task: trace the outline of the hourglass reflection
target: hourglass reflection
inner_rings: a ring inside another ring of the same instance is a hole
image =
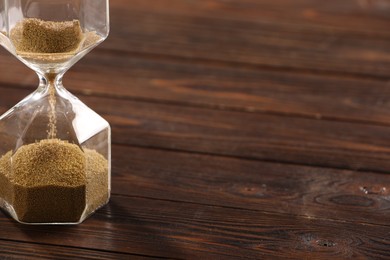
[[[0,0],[0,44],[12,54],[38,74],[40,81],[38,89],[0,117],[0,206],[19,222],[31,224],[78,224],[99,208],[107,203],[110,195],[111,155],[110,126],[106,121],[66,90],[62,84],[62,77],[69,68],[107,37],[109,31],[108,0]]]

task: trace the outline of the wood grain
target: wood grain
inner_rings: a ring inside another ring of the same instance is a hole
[[[113,132],[113,156],[112,201],[79,226],[34,226],[20,225],[0,212],[0,259],[142,259],[146,258],[195,259],[390,259],[390,227],[388,223],[390,208],[390,150],[389,146],[390,104],[388,97],[390,93],[390,2],[386,0],[272,0],[211,0],[193,1],[171,0],[111,0],[111,33],[109,39],[71,69],[65,79],[65,86],[111,123]],[[4,50],[0,50],[0,115],[33,90],[37,84],[37,76]]]
[[[149,259],[152,257],[143,257],[135,255],[115,253],[116,252],[107,252],[100,250],[96,250],[84,249],[77,247],[68,247],[64,246],[56,245],[22,242],[9,241],[5,240],[0,240],[0,258],[8,260],[18,260],[22,259],[26,260],[57,259],[55,260],[68,259],[106,259]]]
[[[274,71],[254,70],[242,68],[233,68],[199,64],[191,64],[184,62],[165,61],[146,58],[134,57],[103,52],[99,49],[90,54],[66,74],[64,84],[71,91],[77,94],[123,98],[151,102],[167,103],[186,106],[203,107],[213,109],[239,111],[331,120],[360,122],[369,124],[390,125],[390,103],[387,98],[390,94],[390,88],[386,80],[373,80],[290,73]],[[32,89],[37,87],[37,77],[33,72],[22,65],[15,58],[8,54],[0,51],[0,70],[5,72],[0,79],[0,84],[4,86],[21,87]],[[109,70],[110,77],[106,76]]]
[[[291,69],[305,71],[335,73],[339,75],[348,74],[389,79],[390,69],[389,43],[390,39],[387,7],[377,7],[384,9],[383,17],[377,13],[383,13],[369,8],[360,8],[357,1],[348,0],[346,4],[337,4],[336,0],[324,5],[317,2],[302,1],[301,5],[284,0],[271,4],[267,3],[262,10],[262,3],[256,4],[252,1],[242,3],[211,0],[200,3],[193,1],[189,4],[176,1],[160,1],[153,9],[150,3],[139,1],[116,1],[112,1],[111,30],[110,37],[101,47],[108,50],[115,50],[132,54],[145,54],[167,59],[185,58],[189,63],[193,60],[200,61],[204,64],[215,61],[236,66],[269,67],[287,70]],[[280,8],[292,13],[285,18],[305,16],[305,13],[319,13],[323,21],[320,24],[344,22],[347,29],[340,30],[325,26],[313,26],[312,22],[299,23],[280,22]],[[263,18],[262,13],[273,9],[273,15]],[[376,36],[381,30],[387,33]],[[288,8],[294,4],[296,10]],[[257,15],[247,15],[248,11]],[[316,11],[317,8],[324,11]],[[376,19],[371,19],[375,15]]]
[[[92,98],[83,99],[108,119],[114,125],[113,134],[113,141],[117,143],[195,152],[207,153],[256,159],[345,168],[360,170],[370,170],[388,172],[390,164],[388,159],[390,151],[387,144],[390,142],[388,134],[388,127],[366,125],[295,118],[281,118],[277,116],[259,115],[236,112],[216,111],[204,109],[178,107],[169,105],[146,104],[141,102]],[[105,109],[97,107],[104,102]]]
[[[142,53],[165,57],[183,57],[189,60],[200,60],[204,62],[218,61],[239,66],[245,64],[283,69],[295,69],[307,71],[372,76],[388,79],[390,72],[390,49],[389,45],[390,35],[386,34],[382,37],[375,37],[370,34],[358,34],[344,30],[340,31],[330,28],[316,27],[309,24],[277,23],[276,18],[271,22],[262,20],[260,10],[248,5],[258,15],[249,20],[233,19],[238,15],[228,15],[223,19],[210,15],[199,16],[188,11],[186,15],[182,15],[180,10],[167,12],[155,11],[146,4],[141,4],[137,10],[130,2],[125,9],[123,4],[112,7],[112,33],[109,40],[101,46],[107,49],[125,51],[131,53]],[[196,13],[200,13],[203,8],[212,8],[215,13],[223,13],[224,5],[221,1],[207,1],[206,5],[202,4],[191,4],[186,7]],[[376,31],[376,24],[367,23],[365,31]],[[230,13],[240,12],[240,9],[231,8]],[[388,20],[384,17],[383,25],[389,26]],[[175,10],[175,3],[166,7]],[[141,1],[134,1],[135,5]]]
[[[386,174],[378,174],[363,172],[342,171],[329,169],[241,160],[237,159],[137,148],[114,145],[113,150],[113,191],[117,194],[187,202],[194,203],[288,214],[310,218],[321,218],[356,223],[355,222],[388,225],[388,216],[390,208],[390,176]]]
[[[115,171],[113,182],[117,186],[119,194],[169,199],[178,199],[176,194],[182,194],[180,200],[197,203],[209,203],[217,205],[269,211],[299,215],[331,218],[383,224],[387,224],[386,216],[390,207],[388,197],[390,187],[388,175],[362,172],[363,173],[297,166],[265,163],[209,156],[178,153],[174,152],[146,150],[137,148],[115,146],[113,164]],[[213,142],[202,140],[199,132],[197,141],[186,140],[195,133],[184,134],[176,132],[181,129],[197,129],[196,121],[188,122],[183,119],[175,119],[175,112],[168,115],[160,111],[166,111],[168,106],[161,110],[159,105],[136,105],[137,103],[79,96],[95,109],[100,110],[103,104],[104,110],[113,109],[106,116],[114,126],[114,134],[113,139],[115,143],[125,143],[140,146],[208,153],[212,151],[216,154],[228,155],[240,157],[242,153],[237,151],[249,149],[243,142],[234,149],[220,150],[221,146],[229,148],[229,137],[224,137],[221,130],[236,128],[241,132],[241,124],[225,127],[214,118],[216,129],[210,128],[214,123],[205,124],[208,133],[214,131],[218,138]],[[335,157],[327,166],[336,166],[349,160],[350,165],[341,167],[356,167],[356,157],[360,154],[371,153],[370,146],[362,146],[363,151],[356,150],[351,156],[348,152]],[[27,90],[20,91],[0,88],[0,96],[10,95],[6,100],[2,100],[0,111],[5,112],[4,101],[9,106],[17,102],[19,96],[28,94]],[[359,161],[359,166],[363,168],[369,164],[377,169],[386,171],[388,165],[386,160],[380,161],[376,154],[370,158],[366,156]],[[327,126],[317,126],[318,133],[312,133],[311,136],[322,136],[328,132],[333,133],[337,131],[328,129],[330,125],[334,126],[335,122],[328,122]],[[367,134],[367,139],[386,136],[387,127],[374,127],[383,129],[383,133],[371,136]],[[297,149],[291,153],[301,152],[301,158],[308,159],[310,151]],[[272,145],[262,147],[264,153],[277,154]],[[344,137],[349,137],[356,144],[360,137],[349,134]],[[135,184],[138,188],[129,190],[126,188],[129,182]],[[294,140],[285,139],[285,151]],[[286,161],[286,158],[275,157],[270,158],[275,161]],[[366,126],[361,131],[372,134],[372,130]],[[343,132],[346,126],[340,123],[338,132]],[[270,126],[265,120],[249,120],[243,119],[249,122],[259,121]],[[132,135],[126,135],[121,128],[131,128],[127,131]],[[153,129],[146,128],[152,121],[155,125]],[[334,143],[340,147],[334,148],[335,152],[342,147],[342,143]],[[231,118],[231,116],[215,116],[215,118]],[[326,161],[324,152],[319,159]],[[281,124],[274,120],[274,128]],[[310,163],[296,159],[296,163]],[[312,120],[307,126],[319,122]],[[322,150],[328,149],[323,142]],[[172,123],[165,123],[166,117]],[[200,118],[208,118],[203,113]],[[194,179],[199,182],[194,186]],[[270,159],[264,156],[259,159]],[[169,135],[163,133],[170,130]],[[238,121],[236,116],[232,121]],[[196,111],[193,115],[200,115]],[[377,144],[382,143],[379,138]]]
[[[27,226],[15,224],[1,214],[0,221],[2,228],[0,238],[16,239],[22,241],[33,241],[48,244],[56,244],[60,243],[65,246],[75,246],[84,248],[105,250],[129,253],[153,255],[165,257],[193,259],[205,258],[217,258],[232,259],[240,257],[256,259],[263,258],[280,257],[290,259],[314,258],[319,259],[385,259],[389,257],[388,247],[390,242],[389,227],[370,225],[364,225],[296,217],[287,215],[274,214],[183,203],[117,196],[113,196],[110,204],[86,221],[84,225],[64,227]]]
[[[298,118],[282,117],[278,116],[214,110],[162,104],[154,104],[111,98],[92,97],[79,95],[82,100],[93,109],[107,119],[113,125],[113,143],[124,144],[210,154],[224,155],[250,159],[255,159],[320,166],[383,172],[387,173],[390,169],[389,128],[384,126],[375,126],[353,123],[337,122]],[[28,91],[24,90],[0,89],[0,96],[9,95],[6,100],[1,101],[1,112],[5,112],[6,107],[10,107],[18,100],[17,96],[27,95]]]
[[[324,1],[318,0],[298,0],[294,1],[284,0],[277,0],[273,1],[265,0],[248,0],[234,1],[212,0],[194,1],[184,2],[180,0],[157,0],[152,3],[140,0],[111,0],[111,7],[115,10],[121,8],[136,12],[145,12],[158,13],[170,15],[179,15],[189,17],[193,16],[246,21],[259,21],[282,25],[294,24],[304,26],[316,27],[353,32],[374,36],[389,35],[388,27],[390,15],[389,11],[390,5],[387,0],[382,1],[350,0],[337,1],[337,0]]]

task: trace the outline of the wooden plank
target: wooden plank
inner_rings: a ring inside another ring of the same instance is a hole
[[[337,170],[242,160],[212,156],[198,155],[121,146],[114,145],[113,150],[113,189],[116,194],[145,197],[221,206],[289,214],[311,218],[323,218],[356,223],[354,222],[388,225],[388,218],[390,206],[390,175],[361,172],[343,171]]]
[[[145,2],[130,12],[123,8],[115,10],[114,28],[123,27],[113,34],[113,41],[105,43],[104,66],[112,72],[95,78],[102,83],[97,90],[87,90],[96,84],[81,77],[75,80],[81,98],[113,123],[114,143],[171,150],[249,158],[254,161],[203,155],[114,146],[114,196],[110,204],[80,226],[70,227],[51,227],[21,226],[0,214],[0,246],[9,243],[1,239],[25,241],[19,252],[21,256],[29,252],[51,258],[51,249],[59,249],[59,257],[69,255],[61,250],[78,248],[71,257],[86,250],[92,257],[99,257],[93,251],[101,251],[104,258],[140,255],[158,257],[196,259],[245,257],[255,259],[271,258],[318,259],[389,259],[390,227],[386,222],[389,206],[389,175],[363,173],[259,162],[254,160],[267,160],[389,172],[388,127],[365,125],[369,123],[388,126],[386,93],[389,76],[388,19],[377,19],[374,23],[380,29],[371,33],[373,17],[362,17],[360,30],[350,27],[357,19],[354,13],[345,16],[346,26],[327,25],[327,19],[340,16],[321,12],[320,22],[310,25],[291,14],[292,25],[282,21],[274,24],[272,19],[281,9],[273,10],[274,14],[256,20],[256,7],[264,7],[263,1],[242,0],[243,14],[234,15],[240,6],[230,1],[203,1],[194,11],[182,12],[179,7],[163,8],[165,1],[157,1],[155,10],[148,13]],[[145,86],[156,86],[156,95],[151,97],[141,90],[139,94],[126,94],[124,98],[144,100],[149,102],[124,100],[122,96],[126,84],[111,88],[116,75],[119,82],[128,82],[133,76],[121,76],[129,72],[127,57],[110,61],[112,53],[133,55],[147,58],[131,60],[132,64],[142,63],[142,70],[133,72]],[[21,89],[36,77],[12,70],[10,74],[0,76],[17,89],[0,89],[0,108],[2,112],[29,91]],[[281,74],[269,68],[341,74],[349,74],[348,78],[334,77],[327,80],[307,74],[290,73],[278,79]],[[355,123],[321,121],[299,118],[252,114],[247,111],[351,121]],[[291,81],[296,82],[295,95],[302,93],[308,95],[289,103],[288,95]],[[353,98],[337,97],[337,84],[342,80]],[[276,94],[271,84],[252,99],[250,94],[258,91],[258,79],[278,86]],[[321,104],[334,97],[337,107],[326,109],[324,104],[317,107],[314,98],[318,97]],[[223,16],[201,15],[204,5],[216,13],[231,8]],[[243,96],[238,86],[242,78],[249,79]],[[342,13],[351,11],[348,1],[344,4],[337,4]],[[220,93],[222,89],[232,89],[217,98],[206,98],[214,92]],[[246,112],[214,111],[209,109],[225,107]],[[179,93],[171,99],[165,88],[174,83],[170,91]],[[305,10],[305,18],[316,16],[316,10]],[[194,65],[197,84],[189,82]],[[110,91],[113,98],[87,97],[91,94],[105,96]],[[258,76],[256,72],[263,67],[270,72]],[[366,107],[370,109],[359,119],[359,110]],[[185,92],[190,84],[198,96]],[[219,74],[232,76],[225,76],[223,84],[218,84]],[[325,86],[324,90],[314,94],[315,86]],[[268,99],[275,100],[268,105],[256,105]],[[213,68],[208,79],[202,78],[209,68]],[[147,61],[155,55],[159,65]],[[160,81],[150,80],[157,71]],[[234,74],[236,64],[245,67]],[[180,79],[174,71],[187,75]],[[297,0],[299,5],[304,5],[309,1]],[[129,154],[136,159],[131,165]],[[377,109],[379,115],[370,119]],[[152,104],[148,101],[171,104]],[[359,86],[355,96],[355,82]],[[265,13],[276,6],[270,5]],[[159,72],[166,64],[170,67]],[[132,39],[123,41],[129,34]],[[287,104],[294,107],[291,113]],[[142,26],[135,28],[140,21]],[[277,0],[279,4],[287,1]]]
[[[88,98],[84,100],[111,122],[113,126],[114,142],[147,147],[151,147],[234,156],[256,159],[345,168],[360,170],[370,170],[388,172],[390,168],[389,128],[380,126],[372,126],[352,123],[322,121],[297,118],[283,118],[276,116],[251,114],[236,112],[215,111],[206,109],[187,108],[176,106],[151,104],[112,99]],[[105,107],[101,106],[104,101]]]
[[[254,67],[260,67],[309,71],[370,76],[389,79],[390,71],[390,40],[388,12],[375,11],[368,8],[359,9],[358,1],[325,1],[301,1],[297,4],[286,0],[281,0],[271,4],[261,1],[221,1],[214,0],[185,2],[181,1],[156,1],[152,4],[142,1],[117,1],[112,1],[111,16],[112,27],[110,38],[102,44],[102,48],[124,52],[150,55],[166,59],[184,58],[190,63],[194,60],[202,63],[219,62],[236,66],[248,64]],[[293,23],[295,17],[305,16],[305,12],[319,14],[319,24],[328,24],[324,20],[334,25],[344,23],[347,29],[339,30],[332,27],[314,26],[316,18],[304,18],[304,22]],[[359,28],[364,28],[362,33],[355,32]],[[387,33],[376,36],[381,30]],[[271,13],[271,17],[267,17],[266,13]]]
[[[365,225],[295,217],[291,216],[191,204],[117,196],[113,196],[111,203],[80,226],[56,226],[52,227],[42,226],[24,226],[16,224],[7,218],[0,214],[0,223],[2,227],[0,238],[6,238],[23,241],[32,241],[48,244],[61,244],[65,246],[76,246],[86,248],[165,257],[193,259],[206,258],[222,258],[227,259],[240,257],[255,258],[275,257],[291,259],[315,258],[320,259],[361,259],[365,258],[384,259],[389,257],[390,230],[388,226]]]
[[[233,110],[335,120],[352,121],[373,124],[390,125],[390,103],[387,98],[390,94],[390,88],[386,80],[371,80],[269,71],[238,68],[232,68],[182,62],[166,61],[129,57],[125,55],[114,55],[99,50],[90,54],[66,74],[64,84],[69,90],[77,94],[96,95],[160,102],[225,110]],[[0,51],[0,71],[4,71],[0,78],[0,85],[34,89],[37,84],[37,78],[35,74],[23,66],[12,56]]]
[[[210,17],[222,19],[230,19],[248,21],[261,21],[271,23],[295,24],[308,26],[325,27],[329,27],[335,30],[342,30],[373,35],[388,35],[389,32],[390,4],[388,0],[380,1],[358,0],[345,0],[341,1],[333,0],[328,1],[316,0],[298,0],[294,1],[284,0],[277,0],[273,1],[265,0],[248,0],[234,1],[214,0],[192,1],[170,0],[159,0],[153,1],[153,4],[140,0],[114,0],[110,2],[112,10],[124,8],[130,11],[159,13],[171,15],[176,15],[206,17]]]
[[[113,165],[117,175],[114,180],[114,184],[120,194],[169,199],[177,199],[177,194],[186,187],[187,192],[179,198],[185,201],[197,203],[210,203],[215,205],[241,207],[249,209],[273,211],[298,215],[344,219],[381,224],[387,224],[386,213],[390,206],[387,198],[390,190],[389,175],[362,172],[364,173],[297,166],[292,166],[198,155],[190,155],[165,151],[154,151],[128,147],[114,146]],[[153,146],[159,148],[178,149],[236,156],[243,156],[242,151],[246,151],[246,155],[261,159],[271,159],[277,161],[292,160],[299,163],[315,164],[319,161],[329,166],[356,167],[372,167],[378,170],[388,171],[389,167],[388,160],[382,159],[388,157],[388,152],[374,154],[368,145],[363,145],[358,135],[349,134],[338,138],[350,138],[351,147],[361,147],[362,150],[341,151],[343,143],[334,142],[334,147],[326,147],[326,139],[316,154],[296,147],[291,148],[291,154],[286,153],[294,140],[287,135],[279,150],[283,150],[286,157],[278,157],[274,147],[266,141],[264,147],[251,148],[251,142],[243,142],[248,136],[244,135],[242,142],[236,142],[230,145],[229,138],[219,128],[224,126],[216,119],[215,137],[210,135],[211,130],[207,128],[208,135],[202,139],[201,132],[197,127],[182,125],[183,119],[174,119],[176,108],[171,114],[159,118],[158,110],[165,111],[159,106],[127,102],[123,104],[115,100],[83,98],[96,109],[105,114],[114,127],[113,142],[118,143],[125,143],[143,146]],[[335,123],[338,127],[328,123],[324,126],[315,127],[317,133],[312,133],[308,136],[322,136],[332,125],[334,133],[326,133],[337,136],[346,129],[345,124]],[[378,136],[377,145],[381,144],[380,138],[387,135],[387,128],[382,128],[384,133],[368,131],[374,127],[365,126],[360,130],[368,136],[362,139],[372,139]],[[8,96],[6,100],[10,105],[16,102],[15,95],[8,95],[16,90],[0,91],[0,96]],[[114,112],[108,113],[104,107],[106,104],[114,110],[116,105],[122,105]],[[137,189],[126,190],[129,182],[137,186]],[[240,128],[245,122],[233,125],[227,129]],[[196,131],[182,134],[183,127]],[[153,122],[161,129],[149,129],[147,125],[153,126]],[[260,119],[246,122],[260,121],[269,126],[270,122]],[[278,128],[280,123],[275,119],[273,128]],[[326,153],[326,149],[333,149],[335,154]],[[220,115],[212,118],[227,118],[232,117]],[[0,110],[4,111],[4,104],[2,99]],[[129,116],[121,115],[130,109]],[[160,172],[161,164],[166,171]],[[120,168],[126,164],[126,171]],[[130,154],[131,164],[127,165]],[[306,125],[316,124],[316,120]],[[317,161],[308,161],[315,157]],[[223,183],[222,187],[218,186],[219,182]],[[300,157],[292,157],[297,153]],[[235,135],[240,136],[240,130]],[[196,185],[190,182],[198,181]],[[245,204],[240,200],[245,198]],[[195,116],[201,112],[194,112]],[[226,150],[219,149],[226,146]]]
[[[388,173],[390,169],[389,127],[368,125],[355,123],[336,122],[299,118],[282,117],[278,116],[225,111],[140,102],[112,98],[88,97],[82,95],[78,96],[113,125],[113,142],[123,144],[221,155],[264,160],[360,170],[377,171]],[[0,89],[0,112],[3,112],[14,104],[19,97],[27,94],[27,90]]]
[[[259,209],[300,215],[341,219],[349,219],[354,221],[386,224],[386,214],[389,207],[388,194],[390,186],[386,175],[314,168],[299,166],[291,166],[206,156],[196,156],[115,146],[113,163],[120,182],[113,181],[122,195],[151,196],[155,198],[176,199],[176,193],[183,192],[183,186],[190,191],[179,197],[185,201],[197,203],[210,203],[218,205]],[[279,151],[275,151],[277,145],[271,145],[271,141],[257,137],[254,128],[253,137],[248,136],[247,131],[241,129],[241,125],[257,122],[279,129],[281,118],[267,116],[247,121],[245,116],[232,116],[233,112],[227,115],[208,111],[198,110],[182,114],[173,106],[165,106],[98,98],[83,98],[96,109],[105,115],[113,125],[113,142],[119,143],[198,152],[222,154],[240,157],[244,155],[260,159],[279,161],[293,160],[298,163],[313,164],[320,162],[329,166],[352,168],[372,168],[382,171],[389,171],[386,148],[387,127],[358,126],[360,130],[349,133],[348,128],[356,128],[356,124],[350,124],[298,119],[299,122],[309,121],[296,129],[304,129],[308,125],[320,124],[313,128],[310,134],[292,134],[284,137],[274,130],[268,132],[273,134],[272,140],[280,140]],[[314,153],[310,150],[300,148],[299,143],[312,136],[326,136],[326,135],[348,140],[353,149],[347,150],[342,146],[343,142],[328,142],[333,148],[326,147],[326,142],[320,142],[321,147]],[[234,131],[230,133],[223,129],[237,129],[245,134],[241,141],[234,141],[234,148],[228,144],[240,136]],[[254,145],[264,142],[258,149],[264,153],[259,155],[248,149],[249,141]],[[212,184],[213,197],[206,196],[203,190]],[[131,182],[141,185],[127,191],[128,178],[132,178]],[[229,118],[239,124],[221,122],[218,118]],[[9,98],[8,102],[12,103],[14,90],[7,90]],[[123,165],[130,154],[133,165]],[[192,177],[199,181],[195,186],[191,186]],[[364,140],[371,140],[375,145],[364,144]],[[163,163],[166,170],[162,173],[158,171]],[[202,136],[202,128],[206,129],[207,135]],[[202,172],[188,169],[196,169],[202,166]],[[276,156],[283,150],[284,157]],[[334,153],[326,153],[327,149],[331,149]],[[275,200],[269,204],[269,196]],[[262,181],[255,181],[260,175]],[[223,183],[215,182],[215,177]],[[362,139],[362,132],[367,135]],[[318,161],[308,161],[314,158]],[[335,216],[334,211],[340,211]],[[183,174],[190,179],[183,178]],[[299,138],[298,143],[293,142]],[[356,213],[351,216],[350,212]]]
[[[135,255],[123,254],[111,252],[106,252],[101,250],[97,250],[83,249],[76,247],[65,247],[58,245],[54,245],[20,242],[14,241],[0,240],[0,259],[12,260],[13,259],[18,260],[22,259],[27,260],[34,259],[38,260],[45,259],[54,259],[58,260],[65,259],[134,259],[151,259],[148,257],[143,257]]]
[[[305,24],[278,23],[274,21],[262,21],[261,9],[251,8],[256,15],[252,15],[252,19],[239,20],[227,16],[223,19],[211,15],[207,16],[194,15],[189,12],[183,15],[180,8],[174,11],[177,6],[168,4],[166,8],[172,8],[170,12],[159,12],[160,8],[150,9],[145,3],[137,9],[131,4],[124,5],[120,4],[117,9],[114,3],[112,10],[112,33],[109,40],[102,45],[106,49],[155,55],[167,58],[172,57],[183,57],[189,60],[199,60],[205,63],[215,61],[238,65],[247,64],[255,66],[262,66],[287,69],[289,68],[308,71],[374,76],[388,79],[390,74],[390,38],[389,34],[379,37],[375,37],[370,34],[336,30],[332,28],[316,27],[310,23]],[[200,13],[204,4],[188,4],[187,9],[196,10]],[[276,12],[280,18],[289,12],[288,7]],[[213,8],[214,13],[219,13],[225,6],[216,4]],[[376,26],[368,22],[366,31],[376,31]],[[383,22],[383,28],[389,28],[389,21],[385,18]],[[240,12],[240,9],[231,8],[230,12]],[[223,1],[206,1],[210,3],[219,3]]]

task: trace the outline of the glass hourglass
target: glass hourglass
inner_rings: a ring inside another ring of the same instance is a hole
[[[12,217],[19,222],[29,224],[79,224],[95,211],[107,203],[110,197],[111,153],[110,127],[107,122],[64,88],[62,84],[62,77],[69,68],[107,37],[109,32],[109,4],[107,0],[0,0],[0,44],[12,54],[38,74],[40,81],[38,89],[0,117],[0,206]]]

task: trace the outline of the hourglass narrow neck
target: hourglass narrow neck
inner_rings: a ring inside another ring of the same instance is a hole
[[[59,74],[51,73],[48,73],[44,74],[38,74],[40,80],[39,89],[41,91],[45,92],[51,89],[52,87],[55,92],[59,91],[64,88],[63,87],[62,83],[63,73]]]

